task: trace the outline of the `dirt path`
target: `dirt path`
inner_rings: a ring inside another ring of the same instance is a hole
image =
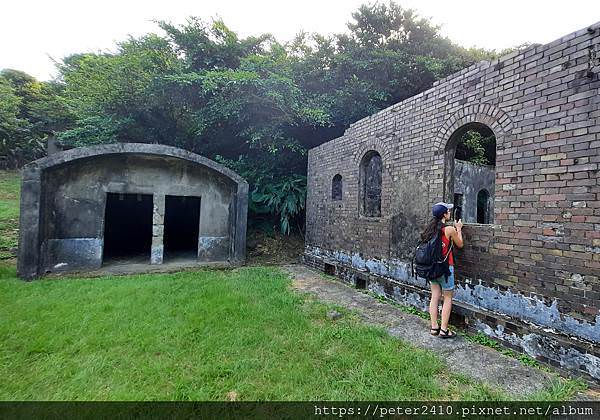
[[[470,342],[459,336],[451,340],[445,340],[429,335],[429,321],[403,311],[392,305],[384,303],[341,282],[329,279],[302,264],[281,266],[284,270],[292,275],[294,289],[318,295],[319,300],[338,305],[347,309],[356,311],[366,323],[384,327],[393,336],[419,347],[433,350],[445,360],[450,371],[461,374],[499,389],[507,394],[519,399],[543,389],[554,375],[533,367],[526,366],[516,360],[490,348]],[[576,399],[590,399],[583,395],[578,395]]]

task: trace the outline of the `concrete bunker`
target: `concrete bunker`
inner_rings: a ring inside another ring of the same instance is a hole
[[[26,166],[23,171],[18,272],[20,278],[29,279],[53,272],[95,270],[115,264],[140,264],[140,269],[149,264],[157,265],[176,261],[193,264],[212,263],[236,265],[245,261],[245,245],[248,184],[239,175],[217,163],[196,154],[172,147],[159,145],[126,143],[73,149],[38,160]]]

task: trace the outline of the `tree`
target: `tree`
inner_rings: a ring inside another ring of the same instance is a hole
[[[14,166],[14,154],[18,151],[19,145],[17,140],[28,125],[27,121],[19,118],[19,111],[22,99],[17,96],[13,87],[6,79],[0,77],[0,156],[2,160],[0,160],[0,165],[7,167]]]
[[[176,93],[165,90],[164,79],[177,70],[180,63],[174,51],[166,40],[155,35],[148,35],[138,39],[131,39],[118,45],[120,50],[115,54],[84,54],[67,57],[60,68],[62,78],[66,86],[64,94],[76,119],[74,127],[59,136],[63,140],[78,139],[77,144],[82,145],[91,143],[121,141],[174,144],[184,143],[177,128],[179,124],[184,124],[187,116],[174,104],[177,100]],[[94,127],[90,122],[99,123],[99,127]]]
[[[482,130],[468,129],[461,137],[458,142],[455,156],[457,159],[467,161],[476,165],[495,165],[496,159],[496,141],[494,133],[490,129]]]
[[[330,36],[301,33],[290,43],[282,44],[268,34],[241,38],[220,19],[208,22],[192,17],[184,25],[156,22],[164,34],[150,34],[119,43],[115,53],[84,53],[66,57],[60,67],[61,78],[52,84],[41,84],[25,74],[10,74],[11,88],[19,99],[19,112],[12,118],[30,124],[28,138],[39,139],[43,130],[59,131],[58,138],[75,146],[112,142],[151,142],[178,146],[221,161],[251,180],[254,200],[251,207],[258,214],[271,214],[286,231],[294,217],[298,217],[305,191],[306,151],[341,134],[352,123],[430,87],[434,81],[487,56],[488,52],[462,49],[439,35],[439,29],[413,12],[391,2],[363,5],[354,13],[347,32]]]
[[[68,125],[70,117],[65,104],[58,94],[60,88],[57,84],[50,82],[40,82],[31,76],[21,71],[9,69],[5,69],[0,72],[0,136],[2,161],[0,164],[5,167],[16,167],[36,158],[43,156],[45,149],[45,141],[49,134],[63,129]]]

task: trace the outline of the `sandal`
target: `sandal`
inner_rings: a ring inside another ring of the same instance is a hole
[[[444,339],[457,337],[456,336],[457,334],[449,329],[447,330],[440,329],[439,337]]]
[[[431,328],[430,331],[431,329],[430,335],[435,336],[439,335],[441,328],[442,327],[437,327],[439,328]]]

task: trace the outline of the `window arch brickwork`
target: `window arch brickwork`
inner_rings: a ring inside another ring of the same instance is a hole
[[[452,138],[454,133],[462,127],[471,124],[479,124],[484,125],[492,130],[496,138],[497,159],[502,150],[512,138],[513,123],[509,116],[503,110],[490,104],[481,103],[468,106],[460,109],[451,116],[447,120],[437,132],[433,144],[435,154],[440,157],[435,161],[439,162],[437,177],[443,180],[443,199],[446,201],[453,199],[454,169],[454,159],[453,148],[450,142],[458,140]]]

